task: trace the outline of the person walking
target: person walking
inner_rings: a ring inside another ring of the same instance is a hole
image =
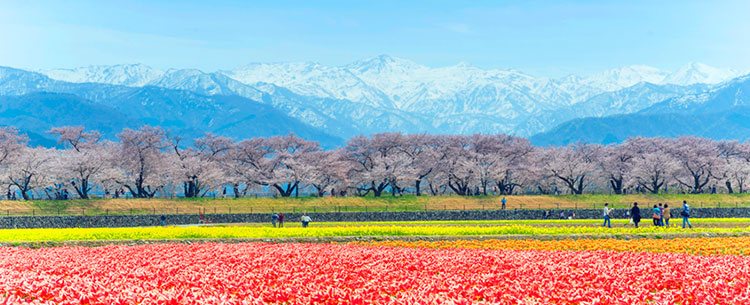
[[[670,226],[669,221],[671,217],[671,211],[668,205],[668,204],[665,203],[663,208],[662,211],[662,216],[663,224],[665,227],[669,227]]]
[[[277,213],[273,213],[271,219],[272,225],[275,229],[277,226],[277,222],[279,219],[279,215]]]
[[[162,226],[166,226],[166,217],[165,215],[161,215],[160,218],[160,225]]]
[[[279,213],[278,216],[278,226],[279,228],[284,227],[285,215],[283,213]]]
[[[659,210],[659,226],[664,226],[664,221],[663,204],[661,203],[660,202],[658,206]]]
[[[311,221],[311,219],[308,215],[304,214],[303,215],[301,218],[301,223],[303,228],[307,228],[308,226]]]
[[[609,228],[611,228],[611,217],[612,209],[609,208],[608,203],[605,203],[604,206],[603,213],[604,221],[603,226],[605,226]]]
[[[682,212],[681,210],[681,215],[683,219],[682,225],[682,229],[686,227],[686,224],[689,228],[693,228],[689,220],[690,214],[690,208],[686,201],[683,201]]]
[[[638,228],[639,223],[641,220],[640,208],[638,207],[638,203],[634,201],[633,206],[630,211],[631,218],[636,228]]]
[[[507,200],[506,197],[502,197],[501,202],[501,209],[504,210],[506,209]]]
[[[655,203],[652,210],[653,216],[652,214],[653,222],[654,226],[659,226],[660,224],[660,210],[656,204]]]

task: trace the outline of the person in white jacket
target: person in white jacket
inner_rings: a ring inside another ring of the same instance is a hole
[[[304,214],[303,215],[301,218],[302,227],[304,228],[308,227],[309,223],[311,222],[311,218],[308,215]]]

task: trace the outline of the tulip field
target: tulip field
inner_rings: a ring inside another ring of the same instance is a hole
[[[745,219],[701,219],[694,222],[702,226],[689,230],[654,227],[633,228],[622,225],[612,229],[602,228],[590,221],[454,221],[355,223],[316,223],[310,228],[272,228],[265,224],[137,228],[12,229],[0,231],[0,304],[750,304],[750,230]],[[335,237],[354,237],[333,242]],[[315,242],[299,242],[313,237]]]
[[[750,257],[739,255],[703,255],[600,250],[570,251],[557,250],[467,249],[457,245],[451,248],[403,247],[393,245],[276,243],[210,243],[182,244],[167,243],[131,246],[26,248],[20,247],[0,247],[0,304],[347,304],[747,304],[750,300]]]

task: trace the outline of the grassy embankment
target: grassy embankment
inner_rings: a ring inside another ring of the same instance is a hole
[[[214,199],[209,198],[193,199],[102,199],[55,201],[44,200],[28,201],[0,201],[0,216],[9,215],[64,215],[145,214],[197,214],[201,211],[207,214],[218,213],[243,213],[298,212],[305,211],[311,213],[341,211],[345,212],[364,211],[409,211],[432,210],[473,210],[496,209],[500,207],[500,197],[420,196],[404,196],[398,197],[384,196],[379,198],[369,197],[342,197],[271,198]],[[687,200],[694,207],[750,207],[750,194],[709,194],[687,195],[665,194],[663,195],[593,195],[533,196],[507,196],[507,209],[562,209],[601,208],[605,202],[609,202],[610,206],[618,209],[627,208],[635,201],[641,203],[641,207],[664,201],[674,207],[679,207],[682,200]]]

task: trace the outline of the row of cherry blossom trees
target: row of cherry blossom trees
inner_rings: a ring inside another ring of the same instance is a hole
[[[533,193],[541,194],[626,193],[664,193],[745,192],[750,174],[750,145],[731,141],[720,141],[691,137],[673,139],[657,138],[633,138],[621,144],[607,146],[582,144],[559,147],[534,147],[526,139],[505,135],[405,135],[397,133],[385,133],[352,138],[344,148],[326,151],[316,143],[291,135],[237,141],[209,134],[189,141],[171,136],[161,128],[146,126],[136,130],[124,129],[114,142],[103,140],[98,132],[70,126],[50,129],[60,144],[58,148],[30,147],[26,136],[11,128],[0,128],[0,185],[6,189],[8,198],[88,199],[93,196],[149,198],[157,196],[165,197],[242,196],[262,192],[284,197],[304,195],[327,196],[401,195],[408,193],[419,195],[479,195]]]

